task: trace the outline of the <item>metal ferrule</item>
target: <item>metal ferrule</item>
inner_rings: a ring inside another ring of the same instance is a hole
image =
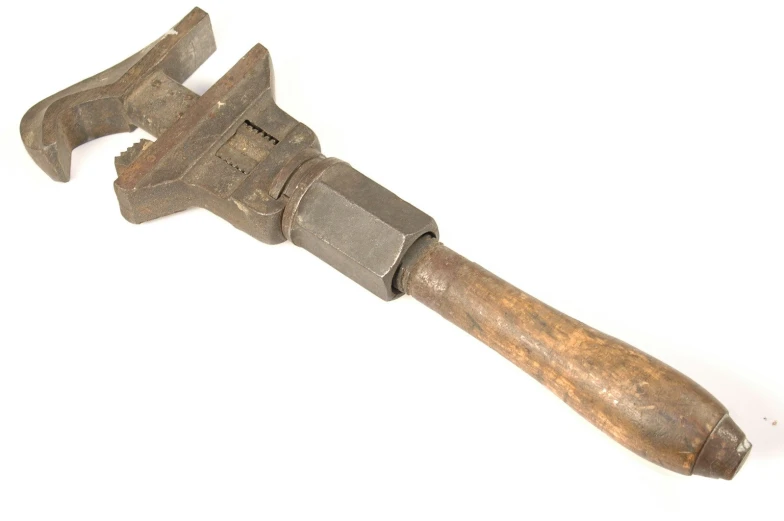
[[[382,299],[391,300],[402,294],[393,285],[393,279],[404,256],[413,243],[424,235],[438,236],[437,226],[433,218],[408,203],[341,160],[321,156],[309,160],[296,170],[287,184],[283,194],[289,197],[282,219],[283,234],[295,244],[307,250]]]

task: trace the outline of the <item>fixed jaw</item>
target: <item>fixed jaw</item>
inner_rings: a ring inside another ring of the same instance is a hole
[[[156,130],[145,123],[144,118],[132,117],[138,113],[128,101],[149,75],[159,72],[180,83],[189,77],[216,49],[212,29],[208,15],[199,8],[195,8],[173,28],[156,41],[120,63],[96,75],[63,90],[37,103],[23,117],[20,127],[22,140],[28,152],[43,171],[56,181],[67,182],[70,178],[71,150],[88,141],[114,133],[133,131],[137,126],[149,130]],[[147,117],[159,118],[157,111]]]

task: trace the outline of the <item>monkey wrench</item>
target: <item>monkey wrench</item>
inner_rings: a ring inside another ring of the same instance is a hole
[[[203,207],[264,243],[275,244],[288,240],[310,252],[385,301],[408,294],[481,341],[530,374],[598,428],[641,457],[680,474],[732,479],[750,453],[751,445],[720,402],[694,381],[640,350],[578,322],[525,293],[440,243],[434,219],[340,160],[322,155],[315,132],[277,107],[273,93],[271,60],[267,49],[257,44],[201,97],[181,84],[217,49],[208,15],[197,7],[162,37],[121,63],[34,104],[21,121],[21,137],[31,157],[54,181],[69,181],[72,149],[90,140],[140,127],[157,138],[153,141],[143,139],[115,158],[115,190],[123,217],[135,224],[194,207]]]

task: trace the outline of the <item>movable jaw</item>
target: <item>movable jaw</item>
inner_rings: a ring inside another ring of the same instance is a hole
[[[276,180],[297,170],[306,154],[320,156],[318,140],[311,130],[281,110],[272,97],[272,70],[268,50],[257,44],[200,98],[194,100],[157,140],[133,147],[117,160],[118,177],[114,185],[123,215],[131,222],[140,223],[195,206],[207,209],[265,243],[274,244],[285,241],[280,222],[287,199],[272,190]],[[152,76],[139,88],[137,106],[157,107],[172,98],[185,98],[180,86],[157,74]]]

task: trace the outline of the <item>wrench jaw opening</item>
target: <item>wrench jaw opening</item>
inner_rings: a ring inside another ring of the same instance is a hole
[[[26,149],[37,165],[55,181],[66,182],[70,179],[71,151],[78,146],[94,139],[115,133],[133,131],[138,125],[124,102],[151,73],[162,72],[181,82],[193,73],[215,50],[215,42],[209,18],[206,12],[196,7],[174,27],[157,40],[129,58],[106,70],[69,87],[37,103],[23,116],[20,126],[20,133]]]
[[[55,181],[69,182],[72,149],[91,140],[111,134],[132,131],[136,128],[128,119],[122,105],[112,87],[146,51],[146,49],[102,73],[82,81],[37,103],[23,116],[20,126],[22,140],[29,154],[40,168]]]

